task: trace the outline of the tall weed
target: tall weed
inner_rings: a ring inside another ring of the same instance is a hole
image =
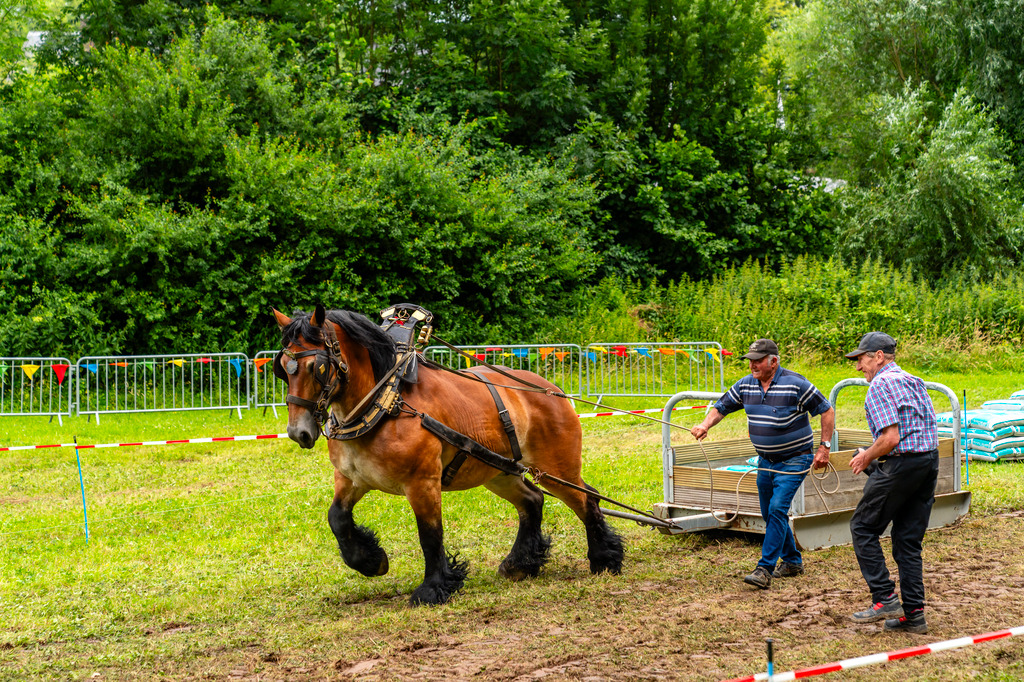
[[[1024,276],[1015,273],[985,279],[953,276],[934,284],[916,275],[910,267],[896,268],[874,260],[854,265],[835,258],[800,257],[776,267],[751,261],[728,269],[709,281],[695,282],[686,277],[664,287],[643,287],[616,280],[605,280],[577,305],[574,316],[550,320],[544,332],[547,341],[553,338],[588,341],[715,340],[732,349],[744,348],[757,337],[773,337],[784,351],[830,360],[854,347],[865,331],[884,330],[899,340],[900,355],[922,367],[935,370],[974,369],[1024,370]]]

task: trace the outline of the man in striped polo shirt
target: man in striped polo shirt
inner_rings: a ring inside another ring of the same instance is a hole
[[[852,614],[853,621],[868,623],[885,619],[883,630],[924,634],[928,631],[924,615],[925,596],[923,579],[922,542],[930,517],[938,473],[937,426],[934,408],[923,381],[901,369],[895,362],[896,341],[887,334],[875,330],[863,336],[857,348],[845,357],[857,360],[857,370],[863,372],[869,384],[865,402],[866,419],[874,441],[868,448],[860,448],[849,463],[853,474],[867,472],[868,478],[850,524],[854,549],[863,576],[872,594],[872,607]],[[892,556],[899,568],[901,604],[886,564],[879,538],[891,521]]]
[[[730,413],[743,408],[747,416],[749,436],[759,457],[757,484],[762,517],[766,525],[761,558],[753,572],[744,578],[745,582],[761,589],[769,589],[773,577],[789,577],[803,574],[804,568],[789,522],[789,510],[795,494],[811,467],[820,468],[828,464],[830,443],[835,423],[835,411],[823,394],[803,376],[780,366],[778,346],[771,339],[759,339],[752,344],[743,358],[749,360],[751,374],[737,381],[713,407],[702,423],[691,429],[692,436],[703,441],[710,429]],[[822,441],[815,449],[809,416],[821,415]],[[779,558],[783,563],[776,569]]]

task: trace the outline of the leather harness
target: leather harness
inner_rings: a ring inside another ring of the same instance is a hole
[[[521,475],[527,470],[519,461],[523,456],[510,414],[492,382],[471,368],[463,371],[486,385],[493,399],[513,454],[512,459],[492,451],[476,441],[427,415],[405,407],[401,397],[401,382],[418,383],[418,357],[415,346],[426,342],[430,335],[433,315],[419,306],[405,303],[383,309],[381,328],[394,340],[396,348],[396,363],[347,416],[340,420],[330,408],[331,399],[341,386],[341,375],[348,373],[348,366],[341,357],[340,347],[331,324],[323,325],[325,348],[295,352],[284,349],[274,357],[274,374],[286,382],[288,376],[297,373],[297,359],[314,355],[313,376],[321,387],[321,394],[316,402],[288,394],[285,401],[313,411],[319,428],[326,437],[337,440],[351,440],[366,434],[378,425],[385,416],[394,416],[404,409],[420,417],[422,426],[440,439],[458,448],[457,454],[442,472],[441,485],[450,485],[467,457],[471,456],[506,474]],[[416,327],[422,321],[424,325],[417,340],[413,342]]]

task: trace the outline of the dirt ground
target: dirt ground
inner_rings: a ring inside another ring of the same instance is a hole
[[[721,533],[680,540],[626,527],[632,561],[620,578],[584,576],[579,563],[556,559],[534,587],[519,582],[498,595],[468,597],[475,604],[427,610],[405,622],[405,594],[359,602],[326,600],[326,611],[355,620],[348,642],[323,642],[314,650],[267,650],[256,645],[245,652],[212,652],[192,674],[198,679],[300,680],[582,680],[717,680],[754,674],[765,669],[765,638],[774,638],[778,672],[1024,625],[1024,510],[968,519],[959,526],[929,533],[925,545],[928,635],[882,634],[880,624],[858,625],[848,620],[849,613],[867,606],[868,597],[849,546],[806,553],[806,575],[775,582],[769,591],[753,590],[739,580],[757,559],[756,538]],[[1019,637],[828,675],[820,679],[868,680],[1024,680],[1024,638]],[[351,655],[370,646],[373,655]],[[330,651],[350,651],[332,659]]]

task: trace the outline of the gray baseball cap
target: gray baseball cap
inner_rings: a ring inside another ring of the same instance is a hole
[[[763,338],[756,341],[750,345],[748,352],[740,357],[750,360],[759,360],[768,355],[779,355],[779,349],[775,342],[769,339]]]
[[[855,359],[861,355],[867,353],[872,353],[880,350],[887,354],[894,354],[896,349],[897,343],[893,338],[884,332],[877,331],[873,331],[864,335],[859,342],[857,349],[844,355],[850,359]]]

